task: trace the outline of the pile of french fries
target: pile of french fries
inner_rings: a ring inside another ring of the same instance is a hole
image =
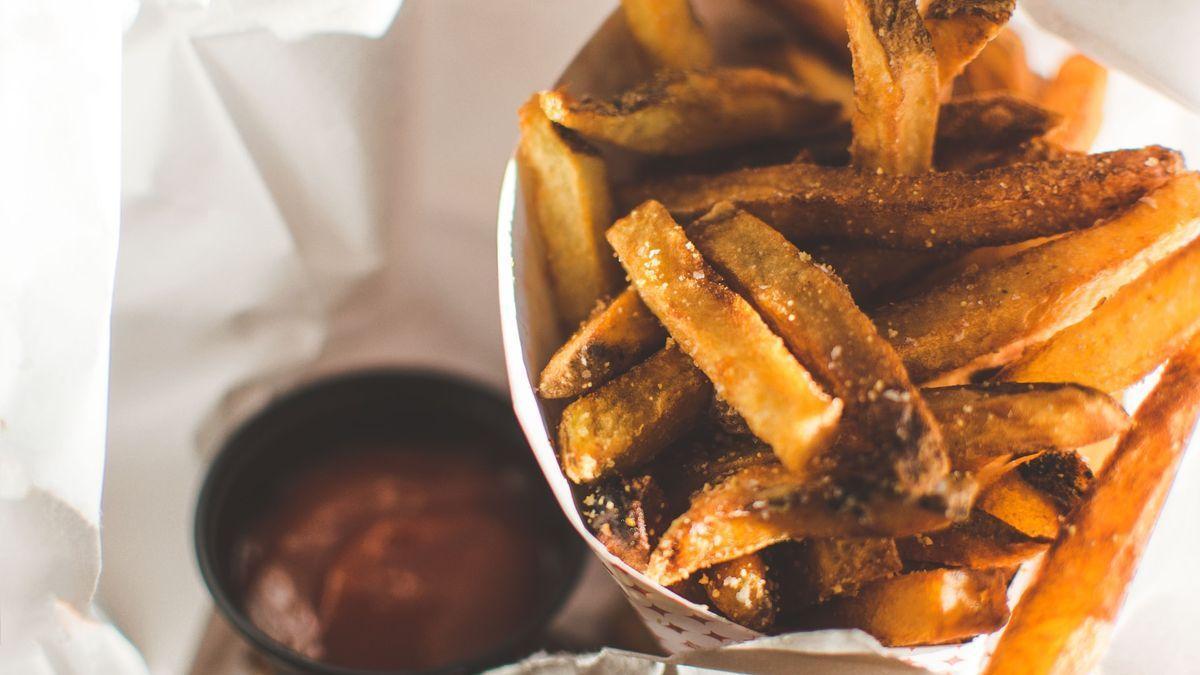
[[[1006,27],[1013,0],[771,0],[760,5],[777,15],[788,39],[746,46],[735,66],[721,58],[686,0],[622,0],[624,17],[645,68],[643,83],[608,99],[580,96],[567,88],[537,93],[521,110],[518,159],[530,217],[545,251],[558,314],[574,332],[544,367],[538,392],[547,402],[562,401],[556,449],[591,529],[614,554],[661,585],[750,628],[770,632],[836,627],[858,627],[891,647],[954,643],[1006,626],[988,672],[1085,672],[1099,655],[1200,407],[1200,175],[1187,171],[1179,153],[1158,146],[1086,155],[1100,125],[1106,71],[1083,56],[1071,57],[1049,81],[1029,70],[1019,38]],[[1131,418],[1115,396],[1167,363],[1161,382]],[[1018,566],[1041,558],[1041,571],[1010,616],[1007,589]]]

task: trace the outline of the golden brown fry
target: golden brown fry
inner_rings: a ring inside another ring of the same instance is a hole
[[[859,628],[872,635],[885,645],[894,647],[952,643],[993,631],[1003,626],[1009,614],[1006,598],[1008,572],[1004,570],[936,569],[910,573],[868,584],[855,595],[838,597],[816,608],[809,617],[808,628],[831,627]]]
[[[1042,85],[1041,78],[1032,71],[1027,63],[1023,42],[1011,28],[1006,27],[984,48],[974,60],[967,65],[959,81],[966,93],[980,93],[992,91],[1005,91],[1024,98],[1035,100]]]
[[[1192,241],[1200,230],[1200,174],[1179,175],[1116,218],[1100,226],[1070,234],[1014,256],[984,273],[967,273],[921,295],[890,305],[875,314],[876,323],[898,349],[916,382],[951,381],[977,369],[1004,364],[1018,356],[1026,346],[1044,341],[1056,332],[1084,318],[1100,302],[1160,260]]]
[[[1055,161],[1007,166],[970,174],[952,172],[910,176],[887,176],[853,169],[794,164],[744,169],[721,174],[681,176],[636,186],[626,191],[626,202],[657,198],[679,220],[697,219],[719,202],[729,201],[772,225],[792,241],[849,240],[859,244],[895,248],[971,247],[1011,243],[1087,227],[1126,208],[1183,168],[1179,153],[1155,146],[1141,149],[1066,158]]]
[[[924,172],[931,167],[938,112],[938,66],[929,35],[914,3],[906,0],[846,0],[846,21],[849,33],[854,72],[855,109],[851,119],[854,131],[851,152],[856,166],[870,171],[879,170],[891,174],[912,174]]]
[[[977,500],[975,508],[999,520],[1028,537],[1048,541],[1053,540],[1059,532],[1061,512],[1052,499],[1025,482],[1016,471],[1003,476],[983,492]]]
[[[752,68],[718,68],[706,71],[663,71],[647,82],[612,100],[577,98],[564,91],[547,91],[539,94],[542,109],[549,119],[590,139],[609,143],[642,153],[658,155],[686,155],[770,139],[794,139],[813,135],[829,127],[839,114],[838,105],[813,99],[786,77],[764,70]]]
[[[574,326],[587,317],[599,298],[614,289],[621,276],[603,239],[603,230],[613,221],[612,205],[604,162],[591,147],[556,128],[541,111],[535,96],[520,109],[521,138],[517,156],[528,215],[543,244],[548,262],[556,306],[560,319],[565,325]]]
[[[634,569],[644,570],[659,537],[671,520],[665,495],[654,476],[646,474],[627,478],[616,476],[591,485],[582,500],[580,512],[589,528],[607,549]]]
[[[1045,559],[1036,578],[1016,608],[1011,622],[999,643],[985,671],[989,675],[1090,672],[1102,654],[1111,628],[1176,472],[1200,410],[1200,340],[1193,340],[1168,366],[1159,384],[1135,414],[1133,428],[1125,435],[1110,462]]]
[[[666,331],[646,307],[632,288],[627,288],[610,301],[595,311],[551,358],[541,374],[537,392],[546,399],[571,398],[587,392],[626,371],[662,345],[666,338]]]
[[[768,443],[788,468],[801,475],[834,438],[843,403],[825,393],[745,300],[724,285],[660,203],[646,202],[610,228],[607,236],[644,302],[653,311],[682,349],[713,383],[718,394],[739,412],[755,435]]]
[[[1014,381],[1077,381],[1105,391],[1118,392],[1139,381],[1186,344],[1200,329],[1200,242],[1194,242],[1125,286],[1080,322],[1064,329],[1005,368],[997,378]]]
[[[981,569],[1015,567],[1048,548],[1050,540],[1030,537],[1003,522],[981,511],[975,511],[967,521],[954,524],[943,530],[896,540],[901,558],[909,562],[930,563],[947,566]]]
[[[853,594],[866,583],[895,575],[901,571],[902,565],[894,540],[887,538],[868,538],[864,539],[812,539],[789,545],[781,544],[768,552],[775,553],[778,548],[786,551],[772,557],[780,592],[781,602],[793,608],[822,602],[836,595]]]
[[[945,480],[949,465],[936,420],[911,382],[896,351],[878,333],[869,318],[859,310],[845,285],[761,220],[731,207],[719,206],[687,229],[692,242],[719,273],[754,305],[797,358],[829,392],[844,402],[846,420],[855,425],[858,443],[838,445],[848,453],[827,457],[830,465],[839,476],[853,476],[853,484],[915,499],[946,489]]]
[[[844,0],[758,0],[759,4],[766,6],[787,21],[790,27],[803,38],[802,42],[808,43],[814,41],[822,47],[823,51],[840,62],[849,63],[850,55],[847,49],[848,38],[844,5]]]
[[[564,411],[558,430],[560,459],[567,477],[577,483],[590,482],[615,471],[638,466],[679,438],[701,417],[709,404],[711,389],[703,375],[677,347],[669,346],[618,378],[572,402]]]
[[[801,247],[811,253],[814,259],[830,268],[844,282],[859,305],[866,307],[873,306],[890,298],[892,294],[945,262],[954,253],[944,250],[926,251],[877,248],[839,244],[820,244]]]
[[[721,614],[739,624],[755,630],[763,631],[773,626],[777,612],[772,585],[768,573],[768,567],[759,554],[749,554],[714,566],[706,570],[700,575],[699,582],[711,602]]]
[[[714,49],[693,11],[689,0],[621,0],[626,21],[634,37],[647,53],[659,66],[676,69],[694,69],[711,67],[715,59]]]
[[[1046,135],[1047,141],[1070,150],[1088,152],[1101,128],[1107,81],[1107,69],[1082,55],[1077,54],[1067,59],[1061,66],[1055,78],[1046,85],[1041,97],[1042,105],[1063,116],[1064,123]]]
[[[1093,444],[1116,436],[1128,428],[1129,418],[1119,403],[1102,392],[1073,384],[989,384],[922,389],[922,395],[940,424],[953,470],[973,473],[981,484],[987,485],[1014,458],[1050,449],[1069,450]]]
[[[788,539],[903,536],[939,529],[950,524],[943,509],[924,509],[882,498],[869,502],[847,499],[845,493],[827,486],[804,483],[778,463],[746,467],[718,484],[696,495],[689,510],[674,520],[660,540],[645,574],[665,586],[686,578],[696,571],[747,554]]]
[[[934,0],[927,8],[924,19],[938,61],[939,85],[943,90],[948,89],[957,75],[995,38],[1008,22],[1015,8],[1015,0]]]

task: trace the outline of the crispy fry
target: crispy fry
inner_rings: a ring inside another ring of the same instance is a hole
[[[661,204],[649,201],[609,228],[608,237],[644,302],[662,322],[679,345],[714,384],[718,394],[739,412],[755,435],[767,442],[788,468],[801,475],[834,438],[843,403],[824,392],[746,301],[723,284]]]
[[[829,127],[839,114],[838,105],[813,99],[786,77],[764,70],[752,68],[718,68],[706,71],[663,71],[647,82],[610,101],[575,97],[564,91],[546,91],[538,95],[542,109],[549,119],[590,139],[609,143],[642,153],[658,155],[686,155],[770,139],[794,139],[813,135]]]
[[[660,66],[677,69],[707,68],[712,66],[715,59],[714,49],[694,13],[689,0],[620,0],[626,21],[634,37],[651,58]]]
[[[653,476],[644,474],[628,478],[616,476],[591,485],[582,502],[581,512],[589,528],[609,551],[635,569],[644,570],[654,547],[670,519],[666,497]]]
[[[760,311],[791,351],[831,394],[843,401],[846,419],[856,426],[858,443],[837,446],[853,452],[828,459],[840,476],[853,476],[853,483],[915,499],[946,488],[944,481],[949,465],[936,420],[911,382],[896,352],[878,333],[868,317],[859,310],[845,285],[761,220],[731,207],[719,206],[687,229],[692,241],[709,262]]]
[[[980,93],[994,91],[1005,91],[1024,98],[1035,100],[1042,85],[1041,78],[1032,71],[1027,63],[1023,42],[1011,28],[1005,27],[966,67],[959,81],[966,93]]]
[[[1174,477],[1200,410],[1200,340],[1194,340],[1169,363],[1162,379],[1135,415],[1133,428],[1127,433],[1098,481],[1048,554],[1037,577],[1016,607],[1011,623],[999,643],[985,671],[988,675],[1090,672],[1102,654],[1111,628]]]
[[[944,530],[897,540],[896,544],[901,557],[908,562],[930,563],[947,566],[981,569],[1015,567],[1048,548],[1050,540],[1031,537],[1019,531],[1000,520],[980,511],[975,511],[967,521],[954,524]]]
[[[1094,481],[1094,475],[1082,457],[1074,450],[1061,450],[1042,453],[1017,467],[1017,471],[1023,480],[1049,498],[1056,504],[1062,514],[1068,514],[1077,507]]]
[[[897,647],[958,642],[980,634],[994,631],[1004,625],[1009,613],[1006,598],[1008,572],[1004,570],[937,569],[910,573],[868,584],[853,596],[840,596],[818,607],[809,617],[808,628],[835,627],[860,628],[887,646]]]
[[[674,520],[660,540],[645,574],[665,586],[688,577],[694,572],[789,539],[851,537],[905,536],[946,527],[950,521],[944,512],[957,509],[910,507],[884,498],[869,502],[847,499],[845,493],[827,486],[802,483],[780,464],[772,463],[744,468],[718,484],[696,495],[689,510]]]
[[[894,540],[887,538],[867,538],[863,539],[812,539],[788,545],[783,543],[767,552],[775,554],[776,548],[787,550],[772,557],[772,564],[780,591],[781,603],[791,607],[798,607],[822,602],[836,595],[853,594],[865,583],[893,576],[901,571],[902,565]]]
[[[701,372],[696,369],[691,360],[674,346],[669,346],[618,378],[572,402],[564,411],[559,427],[559,452],[565,475],[576,483],[590,482],[616,471],[637,466],[652,457],[686,432],[701,416],[709,404],[711,389]]]
[[[1014,471],[1003,476],[981,494],[976,503],[975,508],[998,519],[1024,535],[1036,539],[1051,541],[1056,537],[1060,526],[1060,510],[1051,498],[1031,486]]]
[[[679,220],[692,220],[708,212],[716,204],[726,200],[771,224],[792,241],[850,240],[862,245],[917,249],[948,246],[967,247],[1005,244],[1087,227],[1126,208],[1183,168],[1179,153],[1153,146],[1141,149],[1066,158],[1055,161],[1007,166],[971,174],[948,172],[906,177],[882,175],[850,169],[794,164],[744,169],[717,175],[681,176],[633,187],[625,193],[626,202],[657,198]]]
[[[806,248],[819,263],[829,266],[846,285],[860,306],[869,307],[888,299],[891,293],[897,291],[945,262],[953,253],[944,250],[926,251],[888,249],[837,244],[821,244]]]
[[[1066,328],[1007,367],[998,378],[1015,381],[1078,381],[1105,391],[1118,392],[1139,381],[1186,344],[1200,329],[1200,242],[1194,242],[1170,258],[1158,264],[1120,290],[1080,322]]]
[[[1069,450],[1093,444],[1116,436],[1128,428],[1129,418],[1119,403],[1104,393],[1076,384],[989,384],[923,389],[922,395],[940,424],[953,470],[974,473],[981,484],[988,484],[1013,458],[1050,449]]]
[[[939,153],[943,148],[970,148],[974,150],[1011,147],[1047,133],[1064,123],[1062,114],[1002,91],[955,98],[943,105],[939,119],[937,136]]]
[[[984,273],[966,273],[931,291],[891,305],[876,313],[876,322],[900,352],[915,382],[952,381],[963,373],[1008,362],[1029,345],[1044,341],[1056,332],[1084,318],[1102,300],[1193,239],[1200,230],[1200,174],[1180,175],[1117,217],[1098,227],[1073,233],[1016,255]]]
[[[520,116],[521,139],[517,155],[528,214],[545,248],[557,310],[564,325],[574,326],[587,317],[599,298],[614,289],[621,276],[603,239],[603,231],[612,221],[612,205],[604,162],[591,147],[557,128],[542,114],[535,97],[521,107]]]
[[[742,625],[760,631],[770,628],[774,623],[777,611],[767,565],[759,554],[749,554],[726,562],[715,565],[701,573],[699,580],[709,599],[721,614]]]
[[[934,0],[925,11],[924,21],[937,56],[939,84],[943,90],[948,89],[957,75],[995,38],[1008,22],[1015,8],[1015,0]]]
[[[790,27],[803,38],[802,42],[808,43],[814,41],[822,47],[823,51],[840,62],[849,63],[850,55],[847,49],[848,38],[844,5],[844,0],[758,0],[759,4],[766,6],[787,21]]]
[[[1087,57],[1077,54],[1064,61],[1055,78],[1046,85],[1041,98],[1042,105],[1063,116],[1064,123],[1046,135],[1048,141],[1070,150],[1085,152],[1089,150],[1099,132],[1102,121],[1107,81],[1107,70]]]
[[[891,174],[911,174],[923,172],[931,167],[938,112],[938,65],[929,36],[914,3],[906,0],[846,0],[846,21],[849,33],[854,72],[855,109],[851,119],[854,131],[851,152],[856,166],[873,171],[878,169]]]
[[[666,331],[631,288],[627,288],[593,313],[552,357],[541,374],[537,392],[544,398],[570,398],[587,392],[621,374],[646,357],[662,344],[666,338]]]

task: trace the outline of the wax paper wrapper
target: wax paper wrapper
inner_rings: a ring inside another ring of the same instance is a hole
[[[550,440],[551,418],[535,394],[534,381],[549,356],[565,337],[558,328],[538,244],[526,221],[516,166],[510,162],[504,180],[499,208],[499,257],[502,319],[506,359],[514,406],[541,466],[566,515],[620,585],[648,627],[673,657],[671,664],[689,663],[723,669],[752,670],[801,669],[821,672],[833,666],[861,672],[897,672],[912,668],[939,673],[976,672],[998,635],[982,636],[960,645],[916,648],[885,648],[867,634],[854,630],[825,630],[765,638],[665,590],[609,553],[588,531],[573,499],[569,483],[561,472]],[[1116,72],[1110,81],[1106,127],[1096,147],[1102,149],[1163,143],[1188,151],[1200,145],[1196,121],[1174,104]],[[578,93],[610,94],[630,84],[630,74],[639,70],[629,55],[637,53],[623,18],[617,13],[601,26],[561,76],[558,84]],[[694,6],[720,50],[741,43],[747,36],[776,31],[775,23],[744,1],[694,0]],[[1013,23],[1026,41],[1033,67],[1048,73],[1073,49],[1060,40],[1039,31],[1020,14]],[[621,669],[629,668],[630,656],[610,653],[594,657]],[[1026,569],[1019,574],[1010,591],[1010,604],[1016,601],[1032,570]],[[519,672],[538,672],[544,667],[553,670],[554,660],[532,660]],[[662,663],[646,661],[643,669],[627,672],[662,672]],[[596,662],[578,662],[572,667],[593,668]],[[1185,498],[1196,501],[1194,489]]]

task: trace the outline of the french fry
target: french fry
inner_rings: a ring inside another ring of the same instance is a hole
[[[1038,490],[1022,479],[1017,472],[1007,473],[981,493],[974,508],[995,518],[1029,538],[1051,542],[1058,534],[1061,523],[1061,511],[1051,498]]]
[[[741,625],[760,631],[768,629],[774,624],[777,612],[767,565],[759,554],[749,554],[723,563],[719,563],[701,573],[699,583],[705,591],[708,598],[721,614]]]
[[[613,472],[638,466],[679,438],[700,418],[709,405],[711,389],[701,372],[695,368],[690,359],[674,346],[668,346],[618,378],[575,400],[564,411],[558,428],[560,461],[568,478],[577,483],[591,482]]]
[[[637,41],[658,66],[675,69],[699,69],[712,67],[715,59],[713,46],[696,17],[689,0],[621,0],[626,22]]]
[[[682,349],[714,384],[717,393],[739,412],[755,435],[767,442],[788,468],[800,475],[809,469],[813,458],[821,454],[834,438],[843,403],[825,393],[745,300],[726,287],[695,249],[682,230],[660,203],[646,202],[610,228],[607,236],[645,304],[653,311]]]
[[[537,391],[542,397],[551,399],[571,398],[587,392],[621,374],[659,348],[666,339],[666,331],[631,288],[627,288],[593,313],[552,357],[541,373]]]
[[[938,112],[938,66],[930,38],[914,3],[906,0],[846,0],[846,15],[854,72],[855,109],[852,115],[853,137],[851,152],[855,165],[870,171],[879,170],[891,174],[912,174],[924,172],[931,167]]]
[[[1125,435],[1111,460],[1044,560],[1039,573],[1018,604],[1011,621],[985,670],[988,675],[1090,672],[1100,658],[1134,572],[1157,519],[1200,411],[1200,340],[1195,340],[1172,359],[1158,385],[1135,414],[1133,428]]]
[[[887,538],[867,538],[863,539],[811,539],[790,544],[780,544],[763,554],[774,554],[771,559],[782,603],[792,608],[819,603],[837,595],[852,594],[867,583],[896,575],[902,570],[902,563],[894,540]]]
[[[591,140],[607,142],[637,152],[654,155],[687,155],[764,140],[795,139],[814,135],[830,127],[840,113],[836,104],[814,99],[784,76],[757,68],[718,68],[705,71],[662,71],[651,80],[612,100],[577,98],[564,91],[546,91],[539,94],[540,107],[549,119]]]
[[[981,511],[975,511],[967,521],[954,524],[943,530],[897,540],[896,544],[900,555],[905,561],[956,567],[967,567],[976,569],[1013,568],[1047,549],[1051,540],[1034,538]]]
[[[970,174],[951,172],[911,176],[890,176],[851,169],[798,164],[751,168],[715,175],[679,176],[626,189],[624,202],[658,199],[681,222],[696,219],[724,200],[771,224],[791,241],[848,240],[864,245],[922,250],[937,247],[971,247],[1006,244],[1092,226],[1099,219],[1115,215],[1183,169],[1180,154],[1157,146],[1086,156],[1072,156],[1054,161],[1006,166]]]
[[[798,33],[804,43],[814,43],[820,46],[824,52],[840,62],[849,63],[850,55],[847,49],[848,38],[844,5],[844,0],[758,0],[758,3],[773,11],[787,22],[794,32]]]
[[[1011,28],[1005,27],[966,67],[958,81],[963,85],[964,93],[979,93],[995,91],[1002,91],[1035,101],[1042,86],[1041,78],[1030,69],[1026,59],[1024,44],[1019,37]]]
[[[946,488],[945,479],[949,465],[936,420],[911,382],[897,353],[878,333],[868,317],[859,310],[845,285],[762,221],[742,211],[720,205],[687,229],[692,243],[716,270],[754,305],[797,358],[832,395],[843,401],[846,420],[856,426],[858,443],[838,445],[849,453],[828,457],[829,465],[841,476],[852,476],[855,484],[917,499]]]
[[[860,629],[872,635],[886,646],[898,647],[958,642],[979,634],[991,632],[1003,626],[1009,615],[1006,596],[1009,573],[1005,570],[936,569],[927,571],[914,572],[867,584],[856,595],[836,597],[810,613],[806,628],[844,627]]]
[[[943,149],[961,152],[985,149],[1008,148],[1048,133],[1062,125],[1065,117],[1060,113],[1005,92],[993,92],[954,98],[942,106],[937,133],[937,147],[940,155]]]
[[[1041,138],[1036,138],[1018,144],[996,147],[961,146],[957,147],[939,145],[935,161],[939,171],[976,172],[1015,164],[1057,161],[1082,154],[1068,151]]]
[[[1184,174],[1175,178],[1120,215],[1096,228],[1075,232],[1019,254],[982,273],[966,273],[926,293],[885,307],[874,315],[877,325],[896,347],[916,382],[961,380],[963,373],[1010,362],[1027,346],[1044,341],[1058,331],[1084,318],[1096,305],[1157,262],[1189,243],[1200,231],[1200,174]]]
[[[947,261],[953,254],[944,250],[927,251],[890,249],[836,244],[818,244],[803,247],[816,261],[831,268],[838,278],[844,282],[860,306],[870,307],[890,298],[890,295]]]
[[[643,474],[627,478],[616,476],[592,484],[581,502],[581,512],[589,528],[609,551],[635,569],[644,570],[649,560],[650,555],[660,536],[670,521],[669,510],[665,495],[653,475]]]
[[[1017,472],[1024,481],[1048,497],[1059,509],[1063,515],[1067,515],[1077,507],[1094,481],[1094,474],[1080,455],[1072,450],[1060,450],[1041,453],[1029,460],[1018,465]]]
[[[770,463],[745,468],[696,495],[689,509],[670,524],[651,557],[646,574],[660,584],[669,585],[686,578],[698,570],[748,554],[789,539],[852,537],[906,536],[945,527],[950,521],[939,509],[897,508],[894,501],[880,500],[874,503],[850,502],[840,491],[823,486],[803,483],[781,465]]]
[[[995,38],[1008,22],[1015,8],[1015,0],[934,0],[925,11],[924,20],[937,58],[939,86],[947,91],[955,79],[963,70]]]
[[[806,91],[815,98],[838,103],[841,107],[844,118],[848,121],[850,112],[854,106],[854,83],[850,74],[832,63],[823,56],[792,42],[785,42],[770,46],[768,59],[776,69],[789,75]]]
[[[1121,391],[1142,379],[1186,344],[1200,329],[1200,242],[1194,242],[1129,283],[1080,322],[1066,328],[1030,351],[1003,370],[997,379],[1015,381],[1077,381],[1108,392]]]
[[[612,205],[604,162],[590,146],[558,130],[542,113],[535,98],[524,104],[519,113],[521,136],[517,156],[528,215],[545,249],[557,311],[563,324],[574,326],[587,317],[599,298],[614,289],[620,278],[619,271],[603,238],[603,231],[612,221]]]
[[[661,478],[664,488],[672,502],[681,505],[675,513],[682,513],[696,494],[720,483],[730,476],[744,469],[777,463],[771,448],[747,432],[748,435],[717,434],[680,446],[678,450],[664,454],[659,461],[660,466],[654,470]]]
[[[1041,96],[1041,105],[1063,116],[1064,123],[1046,135],[1046,141],[1073,151],[1088,152],[1099,132],[1102,121],[1107,81],[1107,69],[1082,55],[1077,54],[1064,61],[1055,77],[1046,86]]]

